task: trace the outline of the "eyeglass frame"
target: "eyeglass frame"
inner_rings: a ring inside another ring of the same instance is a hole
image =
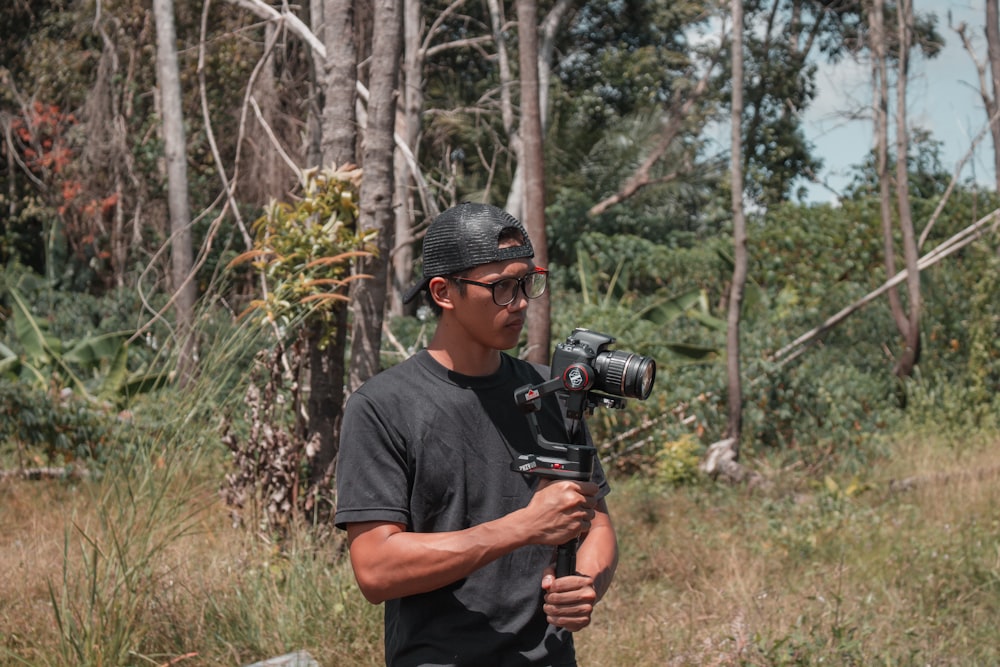
[[[502,307],[506,307],[512,303],[517,299],[518,289],[524,294],[525,298],[530,300],[538,298],[544,294],[547,289],[547,279],[549,270],[538,267],[518,278],[506,277],[487,283],[457,276],[448,276],[448,279],[456,282],[489,288],[491,291],[491,297],[495,305]],[[510,300],[504,303],[499,303],[496,294],[496,289],[499,284],[512,280],[516,282],[517,285],[513,291]],[[530,277],[539,275],[544,276],[545,282],[541,292],[535,296],[530,296],[527,291],[525,281]]]

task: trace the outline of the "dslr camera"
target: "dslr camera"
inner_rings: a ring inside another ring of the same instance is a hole
[[[577,327],[565,342],[556,345],[551,364],[553,378],[561,378],[563,386],[571,398],[580,397],[582,401],[569,401],[567,405],[567,416],[572,419],[580,419],[585,408],[592,410],[591,400],[596,398],[609,407],[623,407],[625,398],[647,399],[652,389],[655,378],[656,366],[654,359],[630,352],[606,349],[616,341],[614,337]],[[607,396],[593,395],[593,391],[604,392],[618,398]],[[591,392],[584,396],[581,392]]]
[[[518,472],[566,479],[589,480],[593,470],[595,449],[585,443],[580,421],[585,414],[591,414],[596,407],[623,408],[626,398],[648,399],[657,373],[654,359],[630,352],[607,349],[616,341],[613,336],[577,327],[565,341],[557,345],[552,357],[550,379],[542,383],[520,387],[515,392],[515,402],[527,415],[533,436],[543,454],[522,454],[511,465]],[[579,442],[559,443],[548,440],[541,434],[535,413],[541,408],[541,398],[556,391],[563,400],[567,418],[573,422],[571,437]]]

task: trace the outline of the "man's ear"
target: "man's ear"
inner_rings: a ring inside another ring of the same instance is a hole
[[[441,277],[433,277],[428,284],[428,293],[431,299],[440,306],[443,310],[452,309],[454,306],[452,299],[454,293],[451,289],[455,286],[445,278]]]

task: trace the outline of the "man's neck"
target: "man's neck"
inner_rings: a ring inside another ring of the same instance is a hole
[[[429,353],[438,363],[452,371],[469,376],[484,376],[493,374],[499,369],[501,361],[501,351],[470,344],[467,340],[459,341],[450,340],[447,331],[439,324],[438,329],[429,343],[427,348]]]

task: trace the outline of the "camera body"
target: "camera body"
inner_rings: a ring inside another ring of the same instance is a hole
[[[550,376],[562,378],[563,387],[572,396],[579,392],[600,391],[618,397],[646,399],[652,389],[656,368],[654,360],[631,352],[607,350],[616,340],[612,336],[582,328],[576,328],[566,341],[557,345],[552,357]],[[586,397],[581,396],[581,401],[570,400],[567,406],[570,419],[579,419],[587,405]],[[603,403],[611,407],[622,407],[623,401],[600,396]]]

